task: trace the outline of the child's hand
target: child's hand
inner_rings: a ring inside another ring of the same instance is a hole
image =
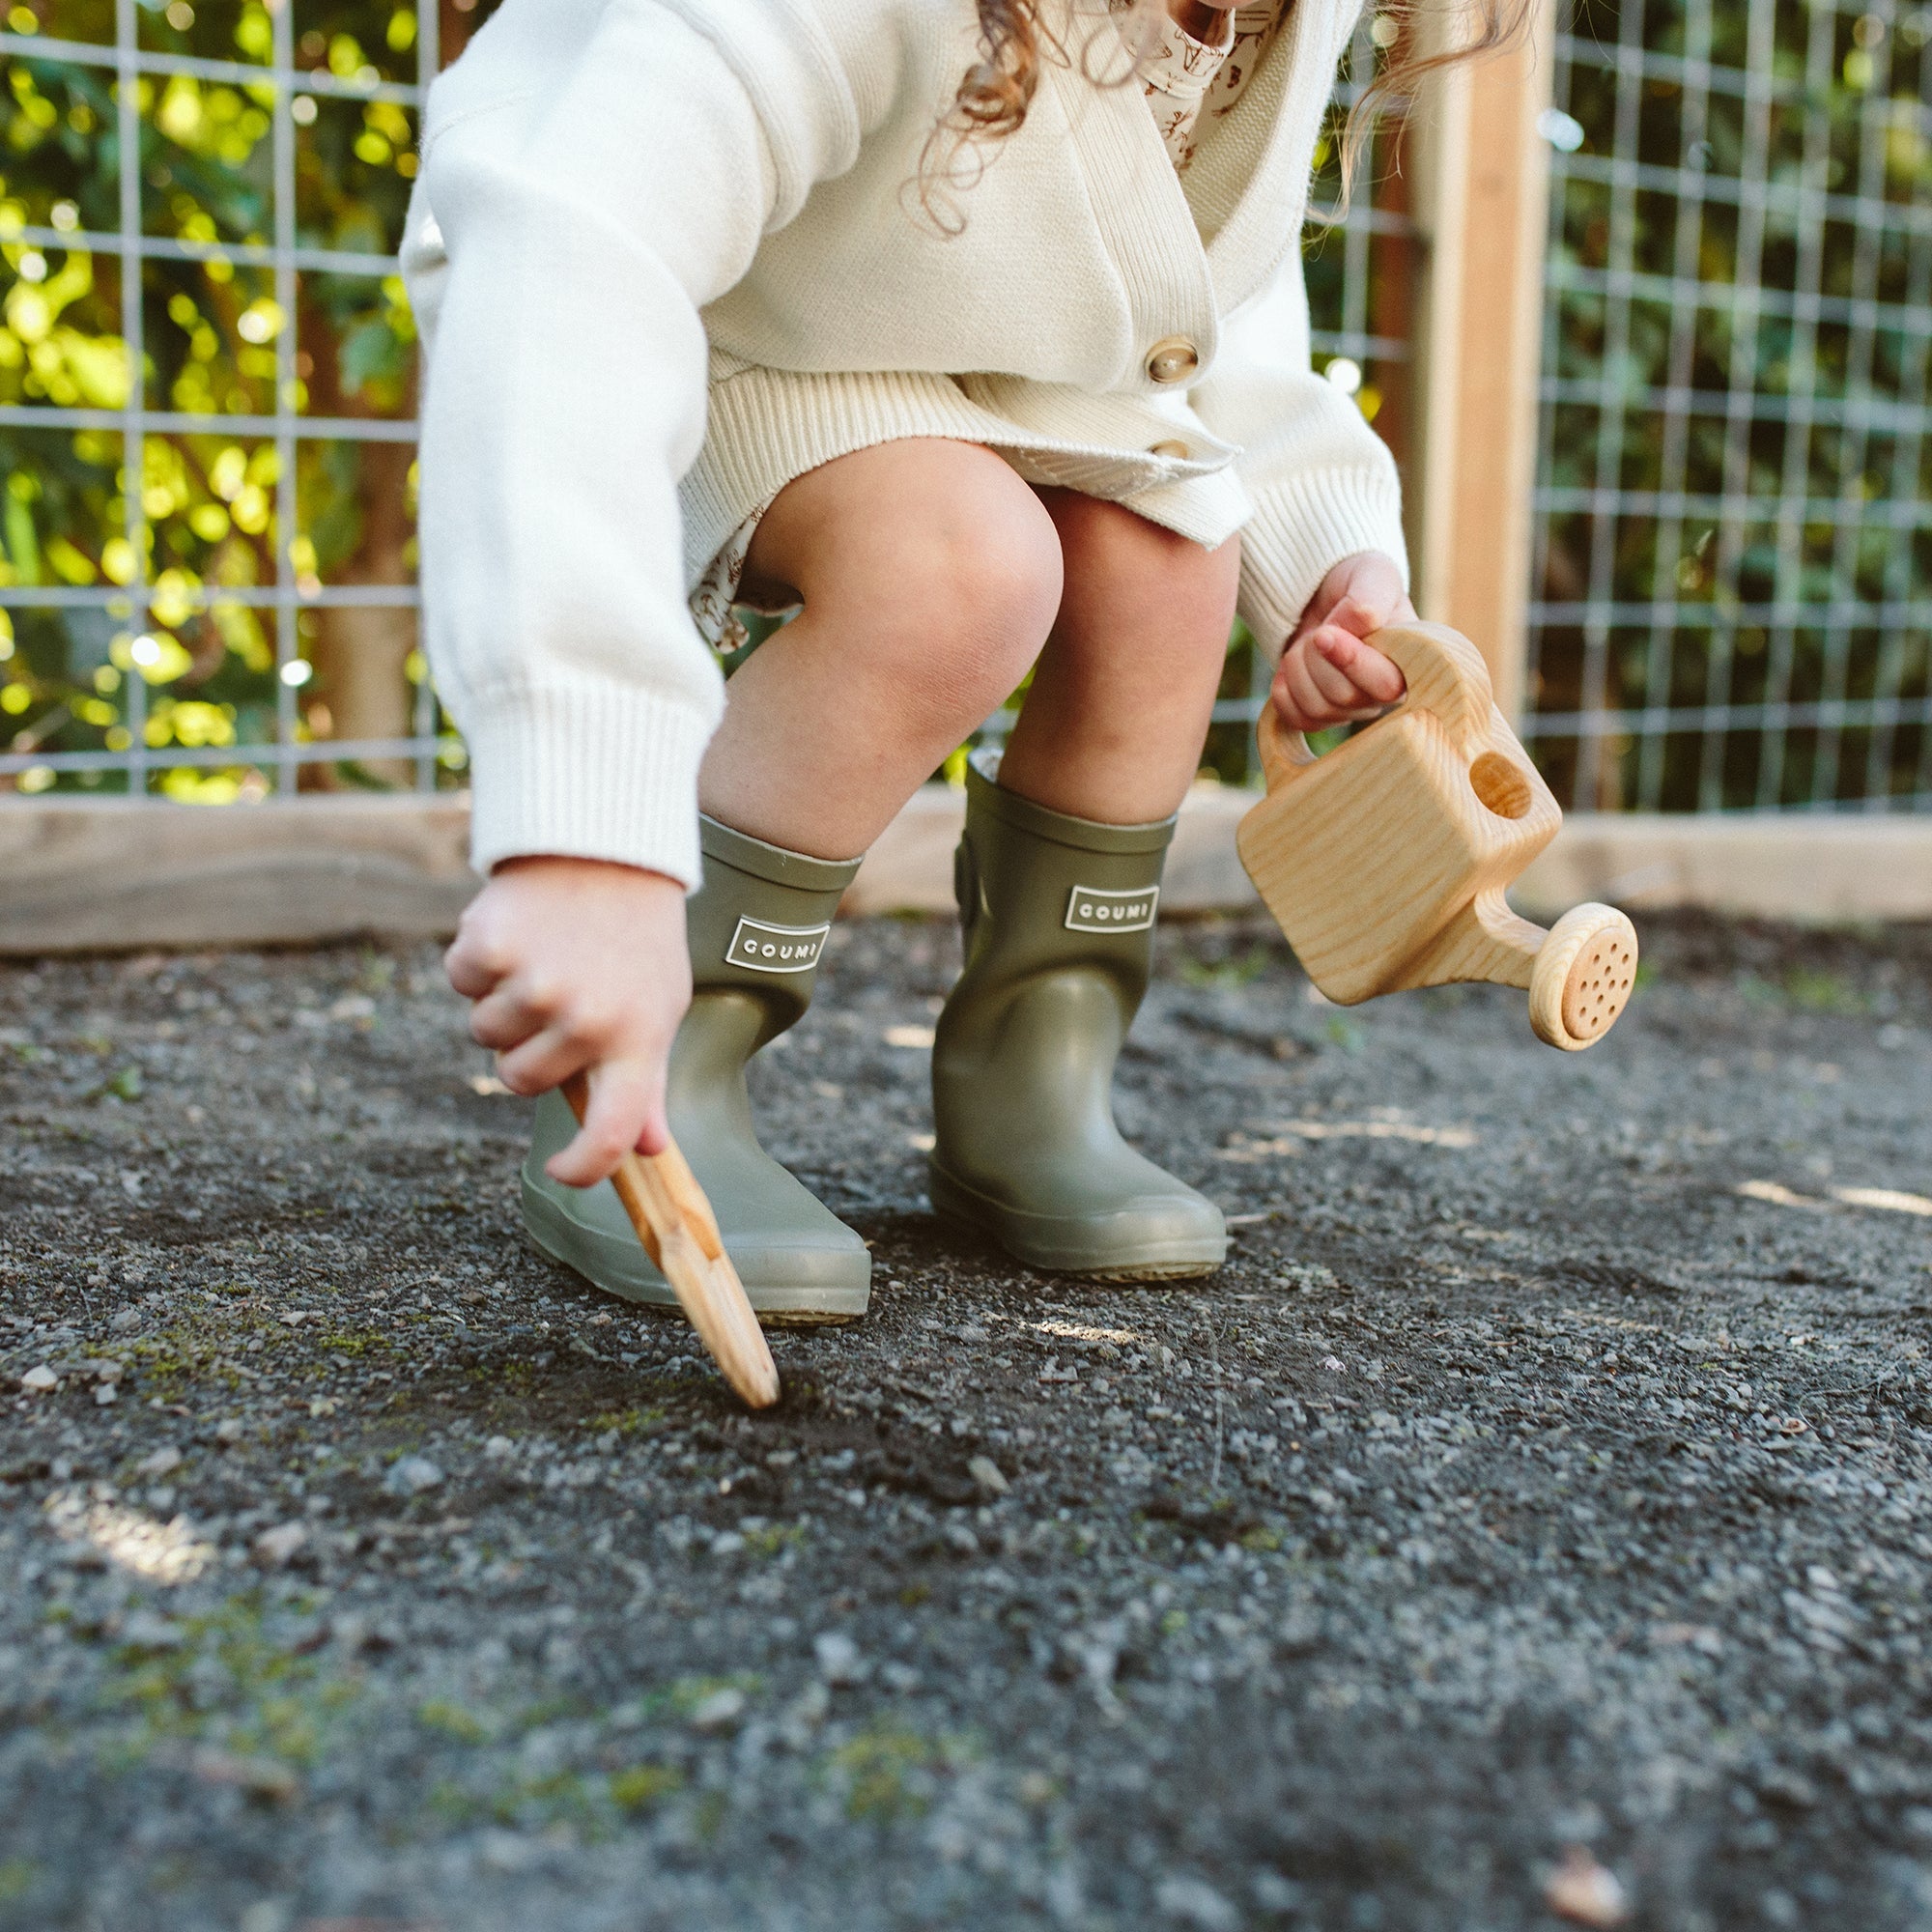
[[[683,887],[667,876],[621,865],[558,857],[532,857],[502,863],[464,916],[444,962],[453,987],[476,1003],[469,1025],[473,1038],[497,1052],[500,1078],[519,1094],[540,1094],[581,1069],[589,1069],[591,1098],[583,1125],[570,1144],[548,1162],[546,1172],[567,1185],[587,1186],[609,1175],[626,1151],[660,1152],[668,1141],[665,1094],[668,1054],[692,994]]]
[[[1372,716],[1403,696],[1406,685],[1400,670],[1385,655],[1360,641],[1378,629],[1396,621],[1414,621],[1415,614],[1393,558],[1371,551],[1346,559],[1331,569],[1305,609],[1295,634],[1282,656],[1271,694],[1284,724],[1308,733]]]

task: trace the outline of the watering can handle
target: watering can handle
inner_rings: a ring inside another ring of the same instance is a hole
[[[1488,668],[1477,647],[1461,634],[1445,626],[1416,622],[1387,626],[1365,640],[1390,658],[1403,672],[1408,688],[1396,709],[1426,711],[1435,715],[1453,743],[1472,757],[1488,745],[1493,700]],[[1264,781],[1271,792],[1283,786],[1318,761],[1303,733],[1288,728],[1270,697],[1264,701],[1257,728]]]
[[[1270,695],[1264,699],[1258,724],[1258,741],[1265,787],[1270,792],[1278,790],[1318,761],[1317,754],[1310,749],[1304,732],[1287,727]]]

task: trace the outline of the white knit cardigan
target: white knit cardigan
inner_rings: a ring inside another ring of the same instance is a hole
[[[473,761],[475,866],[532,852],[607,858],[697,882],[696,770],[724,706],[721,675],[689,615],[688,590],[738,522],[790,478],[844,451],[901,435],[960,436],[995,446],[1026,476],[1113,498],[1208,546],[1242,532],[1241,613],[1273,651],[1329,566],[1362,550],[1404,555],[1394,466],[1349,398],[1311,372],[1299,245],[1316,135],[1360,0],[1300,0],[1237,104],[1178,178],[1138,86],[1096,86],[1080,66],[1049,66],[1022,130],[994,149],[982,179],[960,197],[965,232],[946,240],[906,211],[923,142],[974,54],[972,0],[509,0],[432,90],[403,263],[428,353],[420,524],[430,661]],[[1198,355],[1198,374],[1163,384],[1149,371],[1153,347],[1179,339]],[[1075,52],[1102,12],[1072,25]]]

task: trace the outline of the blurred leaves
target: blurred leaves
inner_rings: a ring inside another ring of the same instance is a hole
[[[1540,598],[1563,611],[1533,641],[1533,703],[1542,712],[1898,698],[1909,704],[1932,696],[1932,627],[1893,613],[1932,602],[1932,523],[1887,513],[1932,499],[1924,290],[1932,280],[1932,15],[1737,0],[1701,14],[1684,0],[1573,0],[1560,102],[1583,133],[1577,152],[1553,154],[1547,375],[1563,386],[1546,413],[1542,490],[1575,494],[1543,513]],[[1539,757],[1560,796],[1578,806],[1742,807],[1905,797],[1932,782],[1932,725],[1741,726],[1713,742],[1700,728],[1611,740],[1591,796],[1577,795],[1582,757],[1575,741],[1544,744]],[[1711,31],[1712,86],[1693,93],[1699,21]],[[1648,607],[1640,618],[1605,622],[1605,605]],[[1647,56],[1642,69],[1603,51],[1634,43]],[[1586,493],[1622,492],[1612,508]]]
[[[298,442],[296,476],[285,479],[271,438],[219,429],[219,418],[274,415],[279,382],[298,414],[406,418],[414,412],[414,328],[401,281],[380,259],[369,273],[300,273],[293,314],[278,299],[274,271],[224,251],[274,243],[274,115],[292,117],[297,245],[384,259],[396,250],[415,165],[415,110],[396,101],[298,93],[283,104],[268,78],[144,75],[136,96],[143,232],[185,244],[193,259],[143,263],[140,368],[127,352],[121,256],[91,244],[120,231],[120,107],[115,71],[13,53],[0,93],[0,403],[113,412],[125,407],[137,379],[149,408],[214,421],[146,437],[138,480],[128,476],[120,429],[1,426],[0,586],[107,591],[144,580],[156,588],[150,612],[127,599],[88,608],[14,608],[0,637],[0,747],[14,752],[191,748],[270,746],[294,678],[278,684],[272,611],[220,600],[221,590],[260,590],[277,582],[277,555],[305,595],[330,582],[406,582],[412,573],[412,479],[407,447],[320,440]],[[294,65],[363,86],[415,81],[413,9],[355,0],[301,9]],[[256,67],[272,59],[274,23],[260,0],[140,0],[137,31],[144,50]],[[9,13],[9,31],[112,46],[113,0],[28,0]],[[177,797],[238,797],[262,781],[241,765],[156,772],[155,786]],[[119,789],[120,775],[41,770],[16,781],[22,789]],[[328,731],[332,692],[325,676],[303,687],[295,732]],[[302,648],[318,648],[335,612],[300,612]],[[408,720],[413,690],[398,675],[391,710]],[[281,529],[291,481],[298,509],[293,528]]]

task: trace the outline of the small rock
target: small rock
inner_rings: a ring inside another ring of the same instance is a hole
[[[1622,1884],[1583,1847],[1572,1845],[1565,1851],[1562,1861],[1545,1885],[1545,1899],[1550,1910],[1563,1919],[1604,1932],[1622,1925],[1628,1917],[1627,1897]]]
[[[231,1444],[241,1440],[244,1432],[244,1426],[239,1418],[226,1418],[215,1426],[214,1435],[217,1440],[225,1444]]]
[[[989,1457],[979,1455],[970,1459],[967,1465],[968,1472],[979,1487],[988,1494],[998,1496],[1009,1493],[1011,1485],[999,1467]]]
[[[256,1756],[241,1756],[205,1747],[196,1753],[193,1762],[194,1775],[205,1782],[238,1786],[250,1796],[270,1803],[288,1804],[299,1796],[300,1782],[290,1769],[276,1760]]]
[[[138,1309],[125,1308],[116,1313],[111,1319],[109,1326],[115,1330],[124,1331],[140,1325],[143,1318]]]
[[[814,1653],[820,1673],[825,1682],[832,1685],[848,1685],[858,1682],[863,1674],[860,1654],[856,1643],[847,1635],[838,1633],[825,1633],[814,1638]]]
[[[270,1528],[255,1539],[254,1548],[257,1559],[267,1567],[277,1568],[285,1566],[308,1539],[308,1528],[300,1522],[290,1521]]]
[[[96,1388],[94,1398],[96,1405],[105,1406],[115,1403],[118,1395],[118,1384],[112,1381],[102,1381]]]
[[[117,1360],[107,1359],[96,1364],[95,1373],[99,1381],[102,1383],[114,1383],[123,1378],[126,1371],[125,1364]]]
[[[1261,1868],[1255,1872],[1251,1885],[1251,1891],[1257,1905],[1264,1911],[1280,1917],[1300,1910],[1306,1898],[1306,1888],[1270,1868]]]
[[[389,1492],[401,1495],[413,1495],[438,1487],[444,1481],[444,1472],[433,1462],[422,1456],[405,1456],[388,1470],[384,1486]]]
[[[137,1473],[153,1478],[164,1477],[182,1466],[184,1459],[181,1451],[172,1445],[165,1445],[151,1454],[136,1464]]]
[[[717,1690],[702,1697],[692,1710],[690,1719],[692,1726],[700,1731],[709,1732],[722,1730],[730,1726],[742,1716],[747,1704],[745,1693],[735,1687],[726,1686]]]
[[[344,1653],[379,1655],[395,1650],[399,1640],[397,1633],[388,1625],[372,1623],[366,1616],[351,1612],[332,1618],[328,1626],[328,1636]]]
[[[26,1371],[20,1378],[20,1383],[23,1388],[36,1393],[50,1392],[60,1387],[60,1380],[51,1368],[44,1364],[40,1364]]]
[[[1205,1881],[1186,1875],[1171,1875],[1160,1882],[1155,1894],[1156,1903],[1167,1916],[1200,1932],[1238,1932],[1242,1917],[1234,1904]]]
[[[502,1435],[491,1435],[484,1445],[483,1452],[486,1457],[493,1459],[501,1459],[514,1453],[515,1445],[512,1439]]]
[[[181,1625],[149,1609],[136,1609],[128,1616],[121,1634],[122,1641],[129,1647],[147,1651],[161,1651],[179,1649],[185,1639]]]

